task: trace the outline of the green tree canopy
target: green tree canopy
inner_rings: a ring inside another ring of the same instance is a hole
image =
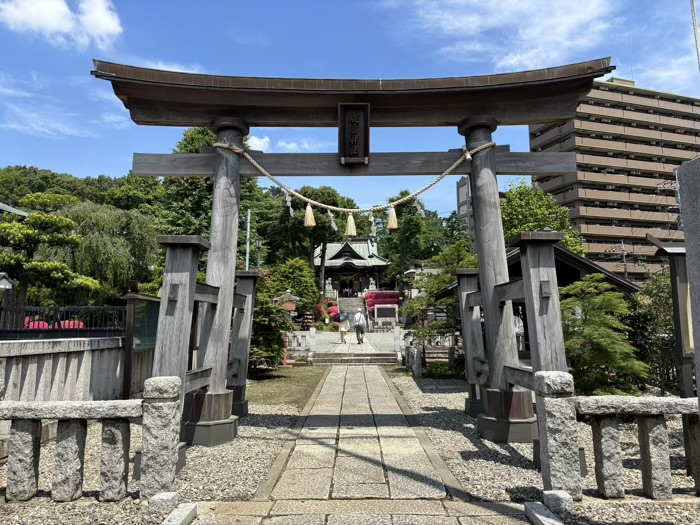
[[[630,314],[628,318],[628,323],[632,329],[630,333],[630,338],[634,346],[639,349],[639,358],[650,366],[649,378],[651,383],[660,388],[662,393],[677,387],[674,350],[677,343],[674,336],[674,314],[671,285],[670,270],[666,269],[662,272],[648,274],[641,292],[630,297]]]
[[[629,308],[622,294],[615,291],[613,286],[606,282],[603,274],[589,274],[582,280],[561,289],[561,308],[567,358],[572,369],[577,391],[584,395],[617,394],[635,394],[647,375],[649,366],[637,359],[635,348],[629,343],[628,334],[629,328],[620,320],[629,314]]]
[[[569,220],[569,210],[565,207],[558,204],[553,196],[534,186],[523,181],[518,184],[510,186],[501,202],[501,207],[504,236],[507,244],[509,239],[524,231],[540,231],[546,228],[564,233],[564,238],[561,242],[562,246],[579,255],[584,255],[583,240],[579,232],[573,229]]]

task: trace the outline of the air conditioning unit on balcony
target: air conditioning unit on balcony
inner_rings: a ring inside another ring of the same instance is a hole
[[[628,110],[633,110],[633,107],[631,106],[625,106],[625,109]]]
[[[637,127],[637,123],[635,122],[633,122],[629,124],[631,127]]]
[[[606,118],[602,118],[601,121],[602,122],[607,123],[611,123],[611,119]]]
[[[612,139],[612,135],[606,134],[601,136],[603,137],[601,138],[606,139]]]

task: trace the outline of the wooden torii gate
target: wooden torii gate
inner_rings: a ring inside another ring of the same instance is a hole
[[[580,98],[591,89],[593,79],[612,71],[609,58],[539,70],[485,76],[398,80],[292,79],[204,75],[154,70],[94,60],[93,76],[109,81],[136,124],[164,126],[207,126],[216,132],[219,141],[240,147],[250,127],[338,127],[342,135],[344,127],[342,108],[347,105],[366,108],[364,119],[367,128],[356,163],[348,162],[347,151],[331,154],[265,154],[253,151],[252,157],[274,176],[379,176],[440,175],[462,152],[404,153],[369,153],[369,127],[413,127],[454,126],[465,139],[468,150],[490,142],[497,125],[522,125],[563,121],[573,118]],[[488,366],[484,412],[486,425],[523,425],[522,416],[509,407],[529,404],[531,391],[513,389],[504,376],[505,367],[519,366],[510,301],[502,301],[495,288],[509,281],[496,174],[541,176],[576,172],[576,156],[572,153],[511,153],[506,146],[484,150],[454,172],[455,176],[469,174],[475,220],[475,237],[479,259],[480,296],[486,326],[485,353]],[[207,285],[218,289],[218,300],[206,307],[198,367],[212,367],[197,423],[214,430],[226,424],[234,402],[243,403],[241,388],[236,395],[227,388],[227,363],[231,333],[241,176],[258,176],[257,170],[246,160],[224,148],[200,155],[134,155],[133,173],[142,176],[214,177],[214,188]],[[543,359],[536,362],[560,363],[562,359]],[[167,371],[156,368],[153,375],[165,375]],[[172,350],[161,344],[156,353]],[[155,363],[168,361],[157,355]],[[159,329],[158,338],[167,336]],[[340,139],[341,149],[348,144]]]

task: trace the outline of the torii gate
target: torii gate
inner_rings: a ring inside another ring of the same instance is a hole
[[[285,127],[340,127],[339,154],[272,154],[252,153],[253,158],[275,176],[439,175],[455,161],[461,153],[369,153],[369,127],[409,127],[454,126],[465,139],[469,150],[490,142],[497,125],[522,125],[563,121],[573,118],[580,98],[591,90],[593,79],[612,71],[609,58],[531,71],[482,76],[401,80],[292,79],[204,75],[154,70],[94,60],[94,77],[108,80],[136,124],[181,127],[208,126],[217,133],[218,141],[240,147],[250,126]],[[497,285],[509,282],[496,174],[543,176],[576,172],[576,156],[572,153],[511,153],[507,147],[485,149],[453,173],[459,175],[469,174],[475,219],[475,237],[479,259],[479,278],[486,330],[486,354],[489,372],[484,407],[486,424],[503,425],[522,424],[522,416],[509,407],[531,404],[530,390],[511,390],[504,377],[504,367],[518,365],[511,301],[500,301],[493,291]],[[227,389],[227,368],[233,303],[241,176],[258,176],[257,169],[228,149],[217,149],[215,153],[196,155],[134,155],[133,173],[140,176],[214,177],[214,188],[207,284],[219,288],[218,305],[208,307],[198,365],[212,368],[200,423],[216,428],[232,410],[233,393]],[[361,107],[367,134],[349,150],[343,111],[345,104]],[[183,375],[183,370],[154,369],[154,375]],[[156,355],[155,362],[183,363],[181,359],[168,360]],[[167,351],[162,344],[157,353]]]

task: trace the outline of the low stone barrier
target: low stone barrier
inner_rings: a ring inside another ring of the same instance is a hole
[[[624,488],[622,451],[619,436],[619,415],[636,416],[641,459],[642,483],[644,494],[653,499],[670,499],[672,495],[672,487],[668,433],[664,415],[673,414],[690,415],[691,463],[695,473],[700,472],[699,446],[700,442],[700,426],[698,422],[698,398],[658,398],[650,397],[634,398],[626,396],[596,396],[594,397],[576,397],[574,401],[578,415],[590,417],[593,437],[596,480],[599,492],[606,498],[623,498],[625,494]],[[700,494],[700,476],[695,475],[695,492]]]
[[[10,401],[0,402],[0,420],[11,420],[6,499],[22,501],[30,499],[37,493],[41,444],[41,421],[47,419],[57,419],[56,465],[51,494],[54,501],[72,501],[82,496],[82,488],[87,420],[100,420],[102,424],[101,476],[102,485],[99,496],[101,501],[118,501],[126,496],[129,460],[130,420],[142,418],[143,436],[143,450],[140,497],[147,500],[159,493],[174,491],[180,421],[179,400],[181,379],[177,377],[157,377],[145,380],[143,399],[115,401],[38,401],[34,402]]]

